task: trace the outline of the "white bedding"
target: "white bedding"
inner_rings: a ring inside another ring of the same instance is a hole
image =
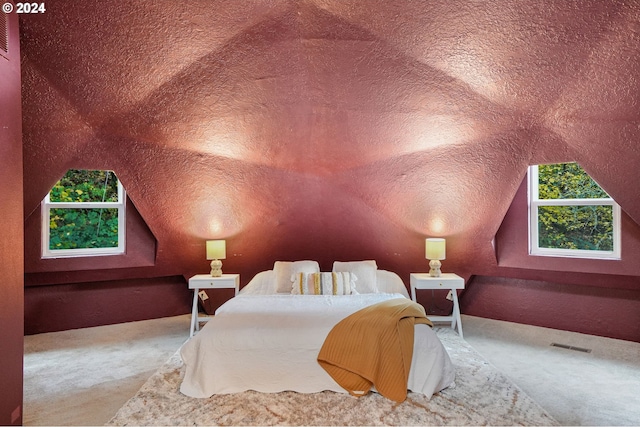
[[[269,393],[289,390],[306,393],[328,390],[346,392],[317,364],[317,356],[326,336],[333,326],[345,317],[366,306],[392,298],[405,298],[407,293],[384,293],[338,296],[275,294],[267,289],[269,281],[259,273],[241,293],[221,306],[214,317],[192,338],[181,348],[181,356],[186,368],[180,391],[187,396],[205,398],[215,394],[235,393],[250,390]],[[415,327],[414,350],[408,385],[408,389],[428,396],[454,383],[454,368],[444,348],[430,327],[420,324]]]

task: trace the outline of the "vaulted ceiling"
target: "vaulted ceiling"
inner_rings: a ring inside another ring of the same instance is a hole
[[[496,263],[492,241],[530,163],[577,161],[612,195],[635,222],[640,222],[640,147],[640,5],[637,1],[401,0],[255,0],[251,1],[61,0],[48,2],[45,14],[21,16],[26,215],[34,211],[50,187],[70,168],[114,169],[158,242],[158,260],[179,271],[203,264],[205,239],[227,238],[228,262],[234,267],[250,265],[257,271],[279,259],[318,259],[328,268],[332,260],[375,258],[383,267],[406,272],[424,264],[424,236],[447,236],[449,263],[471,273],[482,263]]]

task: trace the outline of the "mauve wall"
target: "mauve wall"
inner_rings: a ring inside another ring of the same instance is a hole
[[[461,302],[462,313],[535,325],[636,341],[640,341],[640,294],[638,290],[640,269],[640,228],[624,211],[621,216],[622,250],[622,260],[593,260],[528,256],[527,231],[528,227],[527,184],[524,180],[514,199],[496,236],[497,266],[490,265],[478,270],[468,285]]]
[[[0,398],[0,425],[18,425],[22,424],[23,364],[24,308],[23,288],[24,282],[22,222],[23,222],[21,114],[20,105],[20,59],[18,17],[14,14],[7,15],[0,11],[0,37],[4,38],[8,28],[8,49],[0,48],[0,216],[2,223],[2,232],[0,238],[0,380],[2,386],[2,398]]]
[[[629,226],[622,239],[637,239],[640,205],[636,183],[640,181],[639,154],[640,41],[637,29],[640,6],[636,2],[543,0],[538,2],[396,1],[316,0],[159,2],[148,0],[60,1],[47,5],[47,14],[23,17],[24,197],[27,246],[38,248],[38,203],[67,168],[115,169],[153,240],[153,265],[134,266],[97,260],[80,273],[64,260],[43,267],[32,249],[27,254],[27,311],[33,302],[50,299],[67,294],[70,280],[91,291],[94,282],[118,282],[109,298],[125,300],[144,278],[169,283],[153,297],[168,312],[189,311],[186,283],[173,283],[173,278],[207,271],[203,242],[216,237],[228,240],[224,271],[241,273],[242,284],[277,260],[316,259],[328,270],[333,260],[376,259],[380,267],[397,272],[408,284],[409,272],[425,271],[424,237],[446,236],[448,249],[444,269],[472,279],[462,301],[466,312],[522,321],[520,302],[533,299],[553,307],[567,306],[564,300],[539,297],[538,280],[582,305],[562,284],[594,287],[606,310],[598,314],[602,322],[623,326],[596,330],[579,308],[566,314],[569,323],[582,331],[639,340],[637,313],[627,309],[622,320],[598,272],[567,273],[580,268],[546,260],[534,267],[501,265],[510,255],[496,252],[508,213],[529,164],[577,160],[623,206]],[[639,272],[625,266],[623,302],[638,308]],[[510,279],[519,290],[515,301],[494,290]],[[600,272],[617,278],[621,273],[616,262],[608,262]],[[74,315],[78,325],[87,324],[89,313],[79,305]],[[564,327],[551,308],[543,317],[551,326]],[[61,328],[59,312],[48,309],[51,329]],[[625,265],[634,264],[638,251],[625,251]],[[106,306],[100,321],[116,321]],[[176,304],[174,292],[183,292],[183,302]],[[132,309],[131,321],[142,316]]]

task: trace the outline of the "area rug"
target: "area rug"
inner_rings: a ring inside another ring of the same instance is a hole
[[[207,399],[194,399],[180,394],[179,387],[184,374],[182,361],[178,353],[171,357],[116,414],[106,425],[309,425],[351,425],[539,425],[557,425],[556,421],[539,405],[484,359],[450,328],[437,328],[437,333],[456,367],[456,385],[446,389],[428,399],[418,393],[409,393],[407,400],[400,405],[373,392],[359,399],[346,394],[330,392],[307,394],[292,392],[269,394],[248,391],[230,395],[217,395]]]

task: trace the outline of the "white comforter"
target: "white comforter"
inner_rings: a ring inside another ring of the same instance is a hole
[[[218,309],[215,316],[191,339],[181,348],[181,356],[186,368],[185,374],[180,390],[185,395],[198,398],[205,398],[215,394],[235,393],[250,390],[262,392],[279,392],[287,390],[309,393],[331,390],[337,392],[345,392],[322,368],[317,362],[317,356],[325,338],[333,326],[345,317],[366,306],[391,298],[405,298],[400,294],[384,294],[378,293],[346,296],[272,295],[240,295],[230,300]],[[441,343],[430,327],[421,324],[415,326],[414,352],[407,389],[429,396],[451,385],[454,380],[454,369],[449,357]]]

